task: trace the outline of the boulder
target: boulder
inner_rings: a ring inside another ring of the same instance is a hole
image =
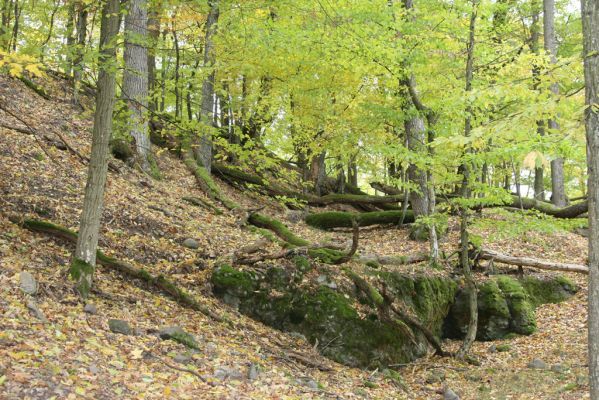
[[[133,334],[133,330],[130,325],[126,321],[117,319],[110,319],[109,318],[108,323],[109,328],[112,332],[127,335],[131,335]]]
[[[185,331],[179,326],[168,326],[170,327],[165,327],[160,330],[159,333],[160,338],[166,340],[173,340],[193,349],[199,349],[199,345],[193,335]]]
[[[37,281],[35,279],[32,274],[26,271],[22,271],[19,275],[19,283],[21,290],[25,293],[29,295],[34,295],[37,293],[38,287]]]
[[[183,246],[192,249],[198,249],[199,247],[199,242],[196,240],[192,238],[188,238],[184,240],[182,244]]]

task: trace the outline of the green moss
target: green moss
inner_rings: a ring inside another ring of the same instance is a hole
[[[578,287],[572,282],[564,276],[558,276],[540,279],[533,277],[524,277],[521,281],[521,283],[530,297],[530,301],[535,307],[541,304],[548,303],[557,303],[566,300],[578,291]]]
[[[246,296],[254,290],[255,284],[252,276],[247,272],[238,270],[228,265],[224,264],[215,269],[214,273],[212,275],[211,280],[214,286],[214,290],[217,292],[230,292],[235,294],[235,296]]]
[[[321,229],[326,230],[339,227],[351,228],[353,218],[357,221],[360,226],[368,226],[378,224],[397,224],[401,221],[402,211],[391,211],[369,212],[361,213],[339,212],[333,211],[307,215],[305,222],[309,225]],[[408,210],[403,221],[406,223],[414,222],[414,216],[412,212]]]
[[[71,230],[61,226],[45,221],[35,220],[31,219],[27,219],[23,221],[23,227],[34,231],[49,232],[58,232],[65,237],[70,240],[77,241],[77,233]]]
[[[294,264],[299,271],[303,273],[308,272],[311,268],[311,264],[309,259],[303,256],[295,255],[292,260]]]
[[[500,344],[496,346],[497,353],[498,352],[506,352],[511,350],[511,346],[509,344],[505,343],[506,344]]]
[[[377,384],[373,382],[368,380],[364,380],[363,382],[363,386],[368,388],[372,388],[373,389],[378,387],[378,385]]]
[[[284,224],[277,220],[258,213],[253,213],[255,214],[251,214],[248,220],[249,223],[260,228],[265,228],[270,230],[274,232],[275,234],[286,242],[294,246],[305,246],[310,245],[308,241],[301,238],[292,233]]]
[[[113,138],[110,142],[110,149],[112,154],[115,158],[120,160],[126,162],[132,158],[133,158],[134,154],[128,141],[122,138]]]
[[[186,332],[175,332],[170,335],[170,339],[182,344],[185,346],[190,348],[199,350],[199,346],[194,337],[190,334]]]
[[[346,253],[338,250],[325,248],[318,248],[314,249],[309,249],[308,252],[309,256],[323,263],[328,264],[336,264],[338,261],[346,256]]]
[[[495,279],[486,282],[479,287],[479,292],[478,296],[479,308],[485,310],[490,314],[501,317],[508,318],[510,317],[509,307],[505,298]]]
[[[89,275],[93,274],[95,269],[94,266],[81,259],[77,258],[73,258],[72,263],[71,261],[69,273],[73,280],[78,281],[82,275]]]
[[[380,268],[382,266],[376,261],[372,260],[367,262],[366,263],[365,265],[371,268],[376,269]]]

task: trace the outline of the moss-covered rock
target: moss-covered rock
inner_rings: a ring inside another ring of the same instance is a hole
[[[575,291],[575,286],[563,277],[542,278],[528,277],[520,279],[510,277],[503,275],[485,282],[478,287],[478,321],[477,340],[492,340],[504,338],[511,334],[529,335],[536,330],[535,307],[543,303],[563,301],[571,296]],[[444,325],[444,335],[451,338],[461,338],[465,335],[469,321],[468,292],[462,288],[458,294]]]
[[[307,278],[316,274],[305,275],[312,267],[306,258],[295,257],[294,266],[286,267],[280,266],[272,267],[261,273],[239,270],[226,265],[215,269],[212,278],[215,296],[238,308],[240,312],[280,330],[301,333],[311,342],[326,343],[322,351],[324,355],[343,364],[359,367],[381,367],[389,364],[408,362],[427,353],[428,343],[422,334],[407,327],[398,330],[398,324],[386,319],[380,320],[374,305],[366,316],[358,312],[356,307],[359,291],[353,287],[341,287],[336,289],[313,282],[306,283]],[[456,282],[448,278],[420,276],[415,277],[389,272],[375,271],[376,278],[386,280],[389,294],[400,297],[405,306],[435,333],[439,334],[445,317],[457,290]]]

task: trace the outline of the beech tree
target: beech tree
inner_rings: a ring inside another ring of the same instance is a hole
[[[69,272],[76,283],[76,289],[83,298],[87,298],[91,289],[96,262],[96,255],[108,165],[109,143],[112,131],[112,120],[115,101],[116,81],[116,37],[119,31],[120,17],[120,0],[107,0],[102,9],[101,29],[99,47],[99,73],[97,87],[91,154],[81,216],[79,226],[79,232],[76,248]]]
[[[157,166],[152,154],[148,128],[148,106],[149,102],[148,81],[149,74],[148,51],[148,5],[146,0],[129,0],[125,21],[125,45],[124,56],[125,68],[123,78],[122,92],[128,109],[128,120],[127,127],[134,143],[136,160],[143,172],[159,178]]]
[[[599,2],[592,0],[582,0],[583,48],[586,101],[585,120],[587,144],[589,218],[589,278],[588,301],[588,347],[590,388],[591,400],[599,400]]]

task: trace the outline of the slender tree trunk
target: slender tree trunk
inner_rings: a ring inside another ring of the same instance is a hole
[[[109,143],[112,130],[112,117],[115,100],[116,83],[115,70],[116,49],[114,40],[118,33],[120,22],[120,0],[107,0],[103,8],[100,38],[100,49],[99,74],[97,86],[96,101],[92,142],[92,147],[87,180],[76,248],[70,272],[76,283],[76,287],[82,297],[86,299],[91,288],[96,262],[96,255],[103,204],[105,185],[107,175]]]
[[[544,34],[544,47],[550,56],[551,64],[555,65],[557,62],[557,47],[554,17],[555,19],[555,0],[543,0],[544,14],[544,22],[543,26]],[[552,195],[552,203],[560,208],[567,204],[564,181],[565,181],[564,172],[564,160],[561,156],[551,161]],[[548,121],[549,134],[553,134],[560,129],[555,116]],[[559,93],[559,89],[558,85],[555,81],[550,87],[551,92],[556,97]]]
[[[532,4],[533,13],[532,15],[531,36],[530,40],[531,46],[531,50],[535,55],[539,56],[540,28],[540,9],[539,0],[535,0]],[[541,165],[534,168],[535,175],[534,178],[534,199],[544,200],[544,167]],[[540,71],[538,65],[534,64],[532,69],[534,88],[538,90]],[[537,132],[539,136],[544,136],[545,130],[544,121],[537,121]]]
[[[13,27],[11,40],[12,46],[12,51],[16,51],[19,31],[20,18],[21,14],[21,5],[20,5],[18,0],[15,0],[14,5],[14,23]]]
[[[429,206],[429,192],[426,172],[414,164],[410,164],[407,171],[409,181],[416,186],[416,189],[410,191],[410,203],[416,217],[428,214]],[[424,154],[426,153],[425,148],[426,129],[424,121],[421,117],[414,117],[405,122],[405,127],[409,150],[413,152]]]
[[[585,121],[587,144],[589,219],[589,278],[588,301],[588,342],[590,389],[591,400],[599,400],[599,110],[597,106],[599,102],[599,3],[595,0],[582,0],[582,17],[584,49],[584,62],[586,101]]]
[[[355,160],[355,156],[351,156],[348,166],[348,182],[352,185],[356,187],[358,186],[358,171],[357,164]]]
[[[460,259],[464,277],[467,285],[469,297],[469,310],[470,318],[466,335],[462,344],[457,354],[457,358],[464,358],[468,352],[476,337],[478,321],[477,289],[471,272],[469,254],[468,211],[467,207],[462,207],[460,211],[461,221],[460,236],[461,246]],[[469,93],[472,89],[475,37],[475,33],[478,5],[478,0],[473,0],[469,31],[469,41],[467,51],[466,80],[465,91]],[[470,194],[469,182],[470,178],[470,167],[467,161],[463,162],[463,174],[462,197],[469,198]],[[469,137],[472,129],[472,123],[471,118],[472,108],[469,103],[466,109],[464,136]],[[469,153],[470,149],[465,149],[465,153]]]
[[[196,160],[210,173],[211,169],[212,155],[212,134],[211,129],[214,125],[214,89],[215,75],[214,66],[216,59],[214,44],[214,36],[216,33],[219,14],[219,0],[209,0],[210,9],[206,23],[206,29],[204,55],[204,67],[210,70],[209,74],[204,80],[202,86],[202,95],[200,115],[200,119],[205,125],[204,131],[199,139],[199,145],[195,150]]]
[[[176,18],[173,18],[172,25],[172,29],[173,43],[175,51],[175,83],[174,87],[175,97],[175,115],[178,120],[182,117],[182,97],[180,87],[180,71],[181,55],[178,37],[178,35],[175,24]]]
[[[73,73],[73,65],[75,37],[75,28],[76,12],[75,1],[71,1],[69,5],[67,16],[66,29],[66,41],[65,62],[66,64],[65,71],[68,76],[71,77]]]
[[[144,172],[152,176],[157,177],[156,163],[151,151],[151,145],[148,130],[148,55],[147,44],[148,34],[147,30],[148,18],[148,8],[147,0],[128,0],[128,11],[125,18],[125,48],[124,52],[125,72],[124,70],[122,92],[128,108],[129,116],[128,126],[129,132],[133,139],[135,146],[136,161]]]
[[[82,78],[82,74],[84,67],[83,61],[84,57],[87,32],[87,23],[88,13],[86,4],[81,2],[77,4],[76,39],[76,43],[73,49],[74,56],[73,61],[73,96],[72,100],[73,104],[78,105],[79,101],[80,82]]]
[[[161,79],[160,83],[161,87],[161,91],[160,112],[164,112],[165,108],[166,96],[166,83],[167,71],[169,67],[170,63],[170,59],[167,55],[163,54],[161,58]],[[167,30],[166,27],[162,33],[162,41],[166,46]]]

